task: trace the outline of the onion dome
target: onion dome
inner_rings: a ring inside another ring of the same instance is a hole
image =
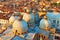
[[[42,19],[40,22],[39,28],[40,27],[42,29],[46,28],[50,28],[50,21],[45,19]]]
[[[34,18],[35,18],[33,14],[26,14],[23,16],[23,20],[27,22],[27,23],[34,24],[35,20],[34,22]]]
[[[34,17],[35,18],[33,14],[26,14],[23,16],[23,20],[27,22],[29,27],[33,27],[35,23]]]
[[[50,28],[50,21],[46,19],[42,19],[40,22],[39,29],[40,27],[40,33],[44,35],[45,37],[49,37],[49,33],[48,29]]]
[[[26,14],[23,16],[23,20],[27,22],[30,20],[30,14]]]
[[[34,21],[34,15],[32,14],[26,14],[23,16],[23,20],[25,20],[27,22],[31,20],[32,21]]]
[[[21,34],[25,32],[27,32],[28,28],[28,27],[27,23],[23,20],[20,20],[19,17],[17,21],[16,19],[15,22],[13,24],[13,29],[12,27],[13,32],[16,32],[17,30],[17,33]]]
[[[17,15],[13,14],[12,15],[9,19],[9,24],[13,24],[14,22],[18,17]]]

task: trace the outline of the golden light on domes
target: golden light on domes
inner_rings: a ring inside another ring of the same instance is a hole
[[[39,16],[39,17],[45,15],[47,13],[45,12],[38,12]]]

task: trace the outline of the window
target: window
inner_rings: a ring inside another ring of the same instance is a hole
[[[56,20],[52,20],[54,21],[52,22],[56,24]]]
[[[54,27],[55,27],[54,22],[53,24],[53,19],[51,19],[51,26]]]
[[[52,24],[52,28],[54,28],[56,26]]]
[[[57,21],[57,24],[59,24],[59,21]]]

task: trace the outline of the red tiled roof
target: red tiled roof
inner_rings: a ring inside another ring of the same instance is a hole
[[[4,16],[5,14],[4,13],[0,13],[0,19],[8,20],[9,19],[8,15]]]

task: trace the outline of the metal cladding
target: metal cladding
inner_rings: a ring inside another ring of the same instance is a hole
[[[14,21],[12,31],[15,32],[17,31],[17,33],[23,34],[21,33],[27,32],[28,28],[27,24],[24,20],[18,21],[20,20],[15,20],[15,23]]]

